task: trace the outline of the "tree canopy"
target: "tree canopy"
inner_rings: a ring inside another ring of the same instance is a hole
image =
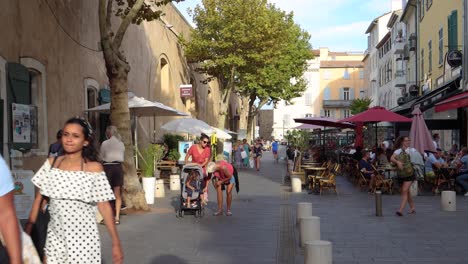
[[[198,71],[206,74],[218,80],[223,91],[221,114],[224,116],[230,94],[234,92],[246,97],[253,103],[257,98],[261,100],[261,104],[271,101],[289,100],[300,95],[306,86],[306,82],[302,78],[303,73],[306,69],[308,59],[312,58],[309,34],[305,32],[294,22],[292,13],[287,14],[265,0],[202,0],[202,6],[198,5],[192,13],[196,26],[193,30],[190,41],[185,41],[186,54],[190,62],[199,63]]]
[[[368,98],[364,98],[362,99],[358,98],[353,100],[350,106],[351,114],[355,115],[356,114],[366,111],[369,107],[372,102],[372,99]]]

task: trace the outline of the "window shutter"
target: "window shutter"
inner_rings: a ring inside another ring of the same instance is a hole
[[[456,50],[458,49],[458,45],[457,26],[457,10],[454,10],[448,18],[448,50],[451,51]]]
[[[354,92],[355,94],[354,88],[349,88],[349,100],[354,100],[355,99],[355,95]]]
[[[340,88],[339,92],[340,96],[340,100],[344,100],[344,88]]]
[[[10,124],[13,124],[13,117],[12,104],[14,103],[18,104],[31,105],[30,75],[28,69],[24,66],[20,64],[16,63],[7,63],[6,67],[7,73],[7,105],[8,113],[9,141],[13,142],[13,126]],[[24,143],[13,143],[12,148],[14,149],[27,150],[31,149],[33,145],[31,141],[32,139],[32,135],[29,137],[31,138],[30,142]],[[31,131],[32,127],[29,127],[30,131]],[[29,118],[32,118],[31,114]],[[34,120],[30,120],[31,123]]]
[[[323,100],[330,100],[330,88],[326,87],[324,90]]]

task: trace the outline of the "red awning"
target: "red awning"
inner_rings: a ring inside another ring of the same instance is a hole
[[[458,94],[451,97],[445,100],[440,102],[435,105],[435,112],[441,112],[449,110],[454,109],[465,107],[468,107],[468,92],[464,92],[459,94]]]

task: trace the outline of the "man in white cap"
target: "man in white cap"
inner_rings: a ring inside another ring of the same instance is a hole
[[[212,215],[219,216],[223,214],[223,197],[222,188],[224,184],[226,191],[227,208],[226,216],[232,216],[231,208],[232,198],[232,190],[234,186],[235,182],[234,174],[234,170],[233,166],[229,163],[223,160],[220,161],[208,163],[207,168],[207,173],[213,173],[213,185],[217,192],[217,198],[218,210]]]

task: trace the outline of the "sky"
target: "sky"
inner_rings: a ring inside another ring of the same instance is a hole
[[[269,0],[270,3],[274,3],[276,6],[285,11],[294,13],[294,21],[311,34],[311,44],[314,49],[322,47],[327,47],[332,51],[364,51],[367,46],[367,39],[365,32],[367,28],[373,19],[391,10],[391,0]],[[191,18],[187,13],[187,8],[192,8],[201,3],[201,0],[185,0],[184,2],[176,3],[177,7],[187,19],[189,22],[193,22]]]

